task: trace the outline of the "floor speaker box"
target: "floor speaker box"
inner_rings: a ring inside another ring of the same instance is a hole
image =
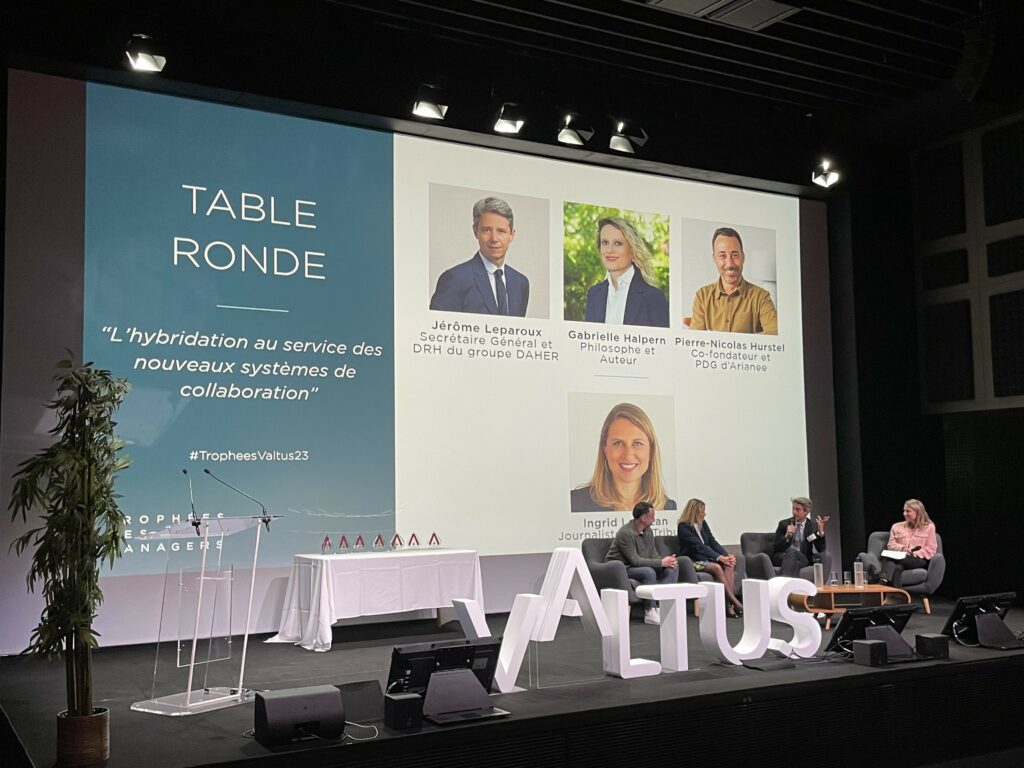
[[[342,694],[333,684],[257,693],[255,701],[254,726],[254,738],[265,746],[281,744],[309,736],[316,736],[323,739],[337,739],[345,732],[345,716]]]
[[[949,658],[949,638],[943,634],[925,633],[915,635],[915,648],[917,655],[937,659],[945,659]]]
[[[860,665],[873,667],[885,665],[888,660],[887,645],[885,641],[881,640],[856,640],[852,642],[854,657],[854,662]]]
[[[399,693],[397,694],[386,694],[385,699],[385,723],[390,729],[403,730],[417,728],[422,725],[423,696],[413,693]]]
[[[384,698],[379,680],[373,680],[359,681],[335,685],[341,691],[346,719],[349,723],[361,724],[379,722],[384,718]]]

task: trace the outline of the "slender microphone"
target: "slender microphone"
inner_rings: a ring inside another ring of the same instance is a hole
[[[910,554],[912,554],[922,548],[921,545],[919,545],[914,547],[910,550]]]
[[[790,540],[795,536],[795,532],[787,533],[786,540]],[[795,517],[791,517],[787,525],[796,525]]]
[[[261,519],[268,531],[270,530],[270,517],[265,506],[262,502],[216,476],[206,467],[202,471],[218,482],[244,496],[257,504],[261,507],[262,513]]]
[[[189,474],[183,467],[182,471],[188,481],[190,496],[190,500],[192,512],[190,521],[191,525],[196,529],[197,536],[201,536],[200,529],[201,522],[194,505],[194,498],[191,480]]]

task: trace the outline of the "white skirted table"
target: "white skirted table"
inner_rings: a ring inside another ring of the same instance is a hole
[[[301,554],[295,556],[287,587],[278,634],[267,641],[296,643],[309,650],[326,651],[331,648],[333,623],[338,619],[450,607],[452,599],[465,598],[484,602],[478,552],[471,550],[439,549],[426,548],[395,551],[321,555],[317,554]]]

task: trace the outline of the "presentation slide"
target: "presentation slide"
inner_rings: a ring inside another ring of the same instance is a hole
[[[144,542],[138,536],[189,517],[189,480],[200,515],[280,514],[259,553],[262,566],[288,566],[296,553],[397,544],[472,548],[484,555],[535,553],[614,533],[639,500],[658,507],[657,533],[672,533],[688,498],[702,498],[718,540],[734,544],[745,530],[768,530],[789,511],[789,497],[809,492],[805,404],[800,199],[332,124],[104,85],[12,73],[12,85],[30,77],[39,99],[32,112],[79,133],[82,184],[52,189],[83,222],[78,262],[81,354],[133,384],[117,421],[133,463],[117,482],[129,528],[128,548],[114,575],[160,574],[170,548],[195,548],[198,542]],[[52,305],[18,310],[19,264],[32,259],[31,249],[8,240],[5,333],[32,334],[33,314],[68,311],[57,294]],[[6,434],[6,463],[30,440]],[[79,103],[43,98],[49,88],[82,95]],[[8,413],[31,400],[20,391],[4,395]],[[5,348],[4,387],[18,365]]]
[[[324,537],[374,535],[394,531],[394,457],[392,140],[389,135],[92,84],[87,86],[86,134],[84,356],[133,383],[118,420],[134,464],[118,481],[133,540],[116,573],[162,569],[166,557],[152,557],[168,544],[136,542],[133,536],[180,519],[191,510],[184,468],[191,476],[199,512],[206,514],[260,514],[260,507],[205,475],[204,469],[261,501],[271,513],[284,515],[267,538],[261,563],[282,564],[299,551],[318,551]]]
[[[442,541],[470,545],[489,554],[545,551],[595,536],[610,536],[630,517],[634,502],[650,499],[659,509],[657,533],[675,533],[679,512],[691,496],[706,501],[709,522],[721,542],[738,542],[741,531],[771,529],[789,508],[788,498],[808,491],[800,283],[799,199],[401,136],[394,136],[395,222],[396,519],[400,533],[436,531]],[[473,228],[473,206],[489,197],[505,203],[513,216],[503,260],[511,297],[512,275],[530,300],[505,317],[473,299],[490,288],[479,254],[491,243]],[[691,328],[700,292],[719,283],[712,241],[743,248],[731,257],[725,275],[741,283],[744,302],[724,308],[726,325]],[[463,273],[467,299],[440,304],[436,299],[449,276]],[[762,295],[771,308],[771,326],[755,330],[751,309]],[[628,288],[610,290],[609,274],[633,269]],[[614,319],[608,296],[620,290],[623,301]]]

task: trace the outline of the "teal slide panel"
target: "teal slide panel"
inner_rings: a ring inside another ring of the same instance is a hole
[[[117,575],[159,573],[165,568],[164,547],[138,540],[140,534],[186,518],[191,509],[185,470],[194,483],[196,511],[210,516],[260,514],[259,506],[211,479],[204,468],[260,500],[271,513],[283,515],[261,545],[260,565],[287,565],[295,553],[319,551],[322,540],[390,538],[394,531],[393,152],[390,134],[90,83],[87,96],[84,356],[133,384],[118,422],[134,464],[117,482],[130,533],[128,553],[114,568]]]

